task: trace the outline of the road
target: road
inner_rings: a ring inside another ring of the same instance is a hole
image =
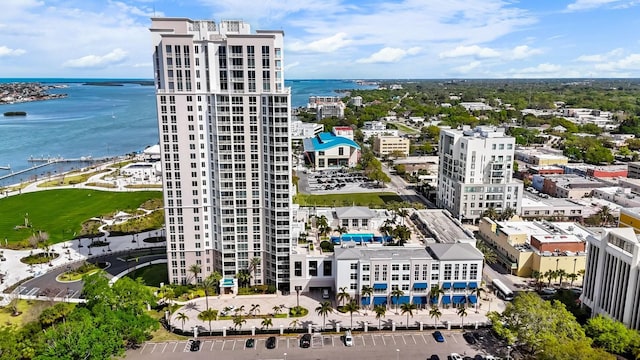
[[[427,199],[422,195],[418,193],[414,190],[414,185],[406,182],[402,177],[394,174],[391,174],[388,167],[383,162],[382,167],[383,172],[388,175],[391,180],[392,181],[388,184],[389,188],[396,192],[403,200],[412,203],[419,203],[423,204],[428,208],[436,208],[434,204]]]
[[[81,260],[45,273],[26,282],[17,288],[15,291],[21,295],[32,296],[43,296],[53,298],[55,297],[72,299],[80,297],[82,291],[83,283],[81,280],[72,282],[61,282],[56,279],[58,275],[71,269],[80,266],[85,260]],[[166,254],[163,247],[163,254],[142,256],[138,257],[138,261],[131,257],[145,252],[149,253],[149,249],[132,250],[124,252],[113,253],[107,253],[103,256],[95,257],[87,260],[92,263],[105,262],[110,264],[105,270],[110,278],[123,272],[129,268],[140,263],[161,259],[166,259]],[[131,260],[126,261],[127,257]]]

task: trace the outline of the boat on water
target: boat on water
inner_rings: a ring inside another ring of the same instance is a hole
[[[10,165],[6,165],[8,166],[0,166],[0,170],[11,170],[11,169]]]

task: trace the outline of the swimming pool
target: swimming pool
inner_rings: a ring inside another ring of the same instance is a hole
[[[392,241],[392,236],[376,236],[371,233],[357,233],[351,234],[347,233],[342,235],[341,237],[337,236],[332,236],[331,239],[332,243],[338,244],[342,241],[344,242],[348,241],[352,241],[358,243],[363,243],[361,242],[370,243],[374,243],[372,242],[379,243],[388,242]]]

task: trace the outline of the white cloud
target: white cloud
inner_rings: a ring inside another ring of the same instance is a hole
[[[65,67],[78,68],[100,68],[105,67],[109,65],[120,63],[125,60],[127,56],[127,52],[119,48],[117,48],[112,51],[104,55],[90,55],[84,56],[80,58],[68,60],[64,64]]]
[[[525,45],[521,45],[515,47],[511,50],[509,55],[510,59],[517,60],[524,59],[532,56],[535,55],[541,54],[543,51],[540,49],[530,48],[529,46]]]
[[[603,62],[608,61],[612,58],[621,56],[624,52],[623,48],[618,48],[608,52],[604,54],[600,54],[584,55],[581,56],[576,59],[577,61],[586,62]]]
[[[454,71],[465,74],[471,72],[471,71],[476,69],[481,65],[481,61],[473,61],[473,62],[463,65],[453,68]]]
[[[293,62],[291,63],[287,63],[284,68],[285,70],[285,71],[289,69],[294,68],[300,65],[300,62]]]
[[[640,54],[631,54],[619,60],[594,65],[596,69],[604,71],[611,72],[630,70],[640,70]]]
[[[478,58],[491,58],[500,56],[500,52],[490,48],[485,47],[481,47],[477,45],[473,45],[469,46],[459,46],[454,49],[448,51],[442,52],[439,55],[440,58],[448,58],[465,57],[470,56]]]
[[[594,9],[605,6],[610,5],[614,8],[625,8],[636,5],[639,1],[629,0],[577,0],[567,6],[565,10],[570,12],[577,11],[581,11]]]
[[[566,77],[570,77],[574,76],[578,77],[578,74],[571,73],[565,72],[560,65],[553,64],[549,63],[543,63],[536,66],[528,67],[520,69],[513,69],[509,71],[512,77],[517,78],[543,78]]]
[[[163,12],[157,11],[153,8],[147,7],[140,7],[132,6],[120,1],[112,1],[111,3],[123,11],[123,12],[138,16],[149,18],[150,17],[161,17],[165,16]]]
[[[13,49],[6,46],[0,46],[0,57],[9,56],[19,56],[24,54],[27,52],[23,49]]]
[[[352,42],[352,40],[346,39],[347,35],[346,33],[341,32],[335,34],[332,36],[312,41],[308,43],[298,42],[293,43],[288,46],[287,50],[292,51],[299,51],[301,52],[306,51],[322,53],[327,53],[334,52],[346,46]]]
[[[418,47],[413,47],[406,50],[399,48],[386,47],[382,49],[366,58],[362,58],[355,61],[358,63],[393,63],[397,62],[401,60],[405,57],[409,55],[415,55],[419,53],[421,49]]]

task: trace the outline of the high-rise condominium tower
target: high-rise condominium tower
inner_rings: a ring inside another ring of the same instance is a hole
[[[233,278],[240,272],[251,270],[252,284],[272,284],[283,290],[289,290],[289,269],[291,208],[290,187],[291,170],[290,143],[290,90],[284,87],[283,31],[259,31],[251,33],[249,25],[241,21],[197,21],[181,18],[153,18],[151,28],[154,50],[153,57],[162,163],[169,277],[172,283],[197,282],[216,270],[226,278]],[[190,271],[195,263],[201,266],[201,272],[195,275]]]
[[[450,211],[453,215],[461,220],[476,221],[481,218],[486,210],[492,208],[499,214],[509,208],[513,210],[515,214],[520,214],[523,189],[522,183],[512,180],[512,165],[514,158],[515,138],[504,134],[504,130],[491,127],[478,127],[474,129],[466,126],[462,130],[448,129],[442,129],[440,133],[439,150],[439,164],[437,198],[437,205]]]

